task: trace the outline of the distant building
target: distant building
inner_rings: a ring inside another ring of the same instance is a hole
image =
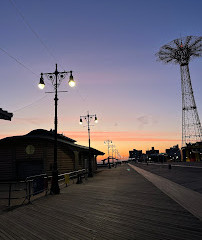
[[[129,151],[129,158],[132,160],[141,161],[142,159],[142,150],[138,150],[134,149],[131,151]]]
[[[49,131],[41,129],[36,129],[25,135],[9,137],[0,140],[0,180],[10,180],[25,179],[26,177],[44,173],[51,175],[53,166],[54,158],[54,131]],[[58,134],[58,169],[59,173],[63,173],[72,171],[84,168],[88,169],[89,153],[89,148],[87,147],[75,144],[76,141],[61,134]],[[95,171],[97,167],[97,155],[104,155],[104,153],[98,150],[91,148],[91,158],[93,171]]]
[[[159,150],[155,150],[153,146],[151,150],[147,150],[146,153],[146,157],[147,161],[158,162],[160,161],[159,156]]]
[[[155,150],[153,146],[151,150],[147,150],[146,153],[148,155],[155,154],[159,154],[159,150]]]
[[[194,143],[190,144],[192,143],[190,143],[185,146],[186,147],[182,147],[182,160],[188,162],[197,162],[202,161],[202,142],[198,142]]]
[[[181,152],[178,145],[176,145],[168,149],[166,149],[166,153],[168,158],[168,160],[177,161],[181,161]]]

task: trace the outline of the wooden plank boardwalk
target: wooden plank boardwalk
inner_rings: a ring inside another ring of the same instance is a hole
[[[67,188],[63,188],[60,195],[43,197],[34,201],[30,204],[4,213],[0,215],[0,240],[16,240],[20,239],[27,240],[37,239],[46,240],[88,240],[93,239],[126,240],[148,240],[153,239],[158,240],[163,239],[168,240],[195,240],[202,239],[202,222],[162,192],[146,179],[127,165],[123,165],[116,168],[106,169],[97,174],[94,178],[89,179],[82,184],[78,185],[74,184]]]

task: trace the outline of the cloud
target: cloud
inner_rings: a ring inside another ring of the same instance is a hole
[[[158,121],[153,116],[149,115],[144,115],[136,118],[139,124],[138,128],[141,129],[145,128],[144,127],[144,126],[149,125],[153,126],[153,125],[157,124]]]
[[[149,119],[148,116],[141,116],[136,119],[143,125],[145,125],[149,123]]]

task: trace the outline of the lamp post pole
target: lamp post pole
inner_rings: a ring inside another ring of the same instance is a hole
[[[104,144],[107,144],[108,148],[108,167],[110,170],[111,167],[109,158],[109,154],[110,144],[112,144],[112,141],[111,140],[108,140],[104,141]]]
[[[88,169],[88,177],[93,177],[92,163],[91,158],[91,149],[90,134],[90,123],[93,117],[95,117],[95,123],[97,123],[98,122],[96,114],[94,115],[89,115],[89,111],[86,116],[80,116],[80,124],[82,124],[82,119],[85,119],[87,123],[88,130],[88,134],[89,150],[89,154]]]
[[[113,154],[115,150],[115,145],[112,144],[111,146],[112,150],[112,161],[114,165],[114,161]]]
[[[52,175],[52,179],[51,190],[50,190],[52,194],[59,194],[60,192],[60,190],[58,182],[58,172],[57,155],[57,126],[58,122],[57,115],[57,109],[58,99],[57,94],[58,82],[58,78],[57,63],[56,65],[56,69],[54,75],[55,73],[55,96],[54,101],[55,99],[55,118],[54,123],[55,127],[54,132],[54,161]]]
[[[55,72],[51,73],[41,73],[41,76],[39,84],[39,88],[42,89],[45,87],[44,79],[43,78],[43,74],[50,80],[54,88],[55,98],[54,97],[55,104],[55,108],[54,127],[54,161],[53,165],[52,174],[51,188],[50,190],[51,194],[59,194],[60,192],[60,190],[58,182],[58,166],[57,157],[58,159],[57,150],[57,127],[58,123],[57,116],[58,94],[58,88],[61,82],[66,76],[69,72],[70,74],[69,81],[69,85],[72,87],[76,86],[75,85],[75,81],[73,80],[72,71],[66,72],[67,71],[59,72],[58,73],[57,67],[57,63],[56,66]]]

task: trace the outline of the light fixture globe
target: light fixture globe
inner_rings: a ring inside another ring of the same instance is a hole
[[[70,87],[75,87],[76,84],[73,77],[72,72],[71,70],[70,73],[69,82],[68,82]]]
[[[95,121],[94,119],[95,123],[98,123],[98,120],[96,114],[95,116]]]
[[[39,88],[42,89],[46,86],[45,85],[43,77],[43,73],[41,73],[40,81],[38,85]]]

